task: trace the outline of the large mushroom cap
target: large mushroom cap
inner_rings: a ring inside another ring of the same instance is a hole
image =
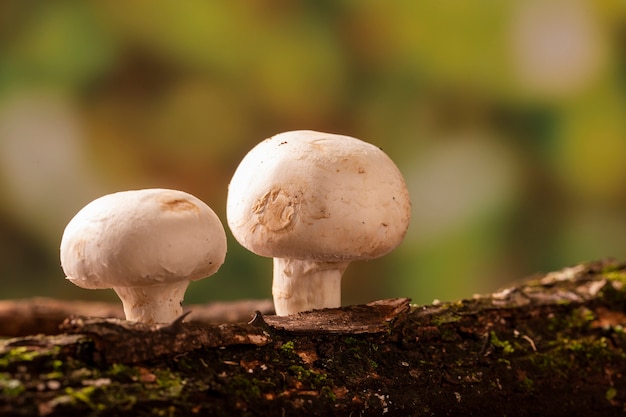
[[[396,166],[380,148],[352,137],[312,131],[293,131],[276,135],[258,144],[243,158],[230,183],[227,204],[228,223],[236,239],[245,247],[258,255],[278,258],[309,259],[319,261],[339,261],[377,258],[393,250],[402,240],[408,227],[410,216],[410,201],[404,179]]]
[[[161,285],[184,280],[197,280],[215,273],[224,262],[226,251],[226,236],[220,220],[210,207],[194,196],[181,191],[162,189],[146,189],[119,192],[101,197],[88,204],[76,214],[66,227],[61,241],[60,254],[62,267],[68,279],[80,287],[91,289],[121,287],[138,287],[150,285]]]

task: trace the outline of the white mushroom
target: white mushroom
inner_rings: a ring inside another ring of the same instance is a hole
[[[189,283],[214,274],[224,262],[226,251],[226,238],[224,229],[218,217],[208,205],[192,195],[181,191],[162,189],[145,189],[113,193],[94,200],[79,211],[66,227],[60,244],[60,257],[63,270],[70,281],[80,287],[89,289],[112,288],[122,301],[127,320],[151,323],[169,323],[182,314],[182,300]]]
[[[399,245],[407,230],[410,218],[410,201],[403,177],[391,159],[378,147],[351,137],[312,131],[293,131],[276,135],[258,144],[243,158],[230,183],[227,202],[227,220],[235,238],[246,248],[259,255],[274,258],[273,297],[277,315],[287,315],[314,309],[339,307],[341,303],[341,278],[350,261],[372,259],[385,255]]]

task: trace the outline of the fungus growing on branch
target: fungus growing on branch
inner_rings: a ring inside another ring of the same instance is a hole
[[[122,301],[127,320],[151,323],[170,323],[182,314],[182,300],[190,281],[195,281],[214,274],[224,262],[226,253],[226,238],[224,229],[218,217],[208,205],[192,195],[181,191],[162,189],[144,189],[119,192],[103,196],[89,203],[74,216],[65,228],[60,247],[61,264],[68,280],[80,287],[90,289],[112,288]]]
[[[396,248],[405,236],[410,221],[410,202],[407,188],[401,173],[393,162],[380,148],[352,137],[313,131],[293,131],[276,135],[260,143],[245,156],[236,170],[230,183],[227,201],[227,222],[238,242],[255,254],[274,258],[273,286],[272,291],[277,315],[288,315],[307,310],[339,307],[341,303],[341,277],[350,262],[381,257]]]

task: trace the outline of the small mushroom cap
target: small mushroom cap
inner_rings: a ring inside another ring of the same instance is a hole
[[[162,189],[145,189],[119,192],[103,196],[88,204],[76,214],[66,227],[61,241],[60,252],[61,263],[68,280],[81,287],[90,289],[160,285],[186,280],[190,281],[204,278],[216,272],[224,262],[226,251],[226,238],[224,229],[218,217],[209,206],[194,196],[181,191]]]
[[[230,183],[227,201],[227,219],[234,236],[244,247],[261,256],[332,262],[376,258],[388,253],[401,243],[408,228],[410,217],[410,204],[408,192],[403,177],[394,163],[380,148],[352,137],[312,131],[294,131],[278,134],[258,144],[243,158]]]

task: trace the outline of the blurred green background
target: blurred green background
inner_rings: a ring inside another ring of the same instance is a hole
[[[400,1],[338,0],[303,1],[259,0],[244,2],[136,0],[130,2],[78,1],[40,2],[5,0],[0,7],[0,298],[41,296],[116,300],[112,291],[84,291],[65,281],[58,260],[58,246],[65,225],[82,206],[103,194],[135,188],[164,187],[185,190],[206,201],[225,222],[225,200],[230,177],[244,154],[262,139],[286,130],[310,129],[350,135],[378,145],[397,163],[406,178],[413,204],[412,223],[403,245],[383,259],[351,264],[343,281],[343,304],[359,303],[386,297],[407,296],[420,303],[469,297],[496,289],[534,273],[608,256],[626,260],[626,6],[623,0]],[[237,245],[226,226],[229,242],[227,261],[216,276],[191,285],[185,302],[271,297],[271,260],[258,257]]]

